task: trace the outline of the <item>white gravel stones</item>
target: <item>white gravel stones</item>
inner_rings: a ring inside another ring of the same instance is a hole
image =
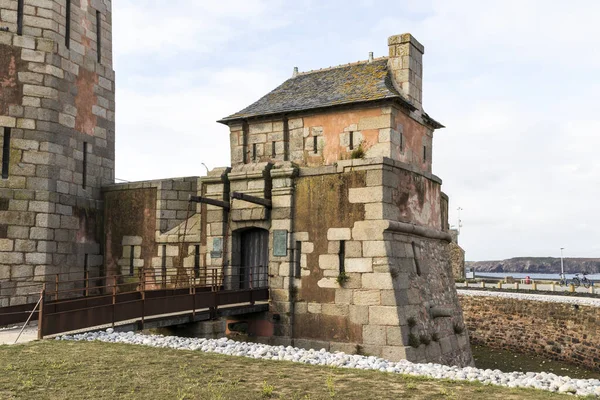
[[[120,333],[110,328],[105,331],[93,332],[57,337],[56,340],[97,341],[123,343],[187,350],[194,350],[260,359],[283,360],[315,365],[324,365],[343,368],[352,368],[429,377],[443,379],[477,381],[488,384],[510,387],[532,388],[556,392],[571,393],[583,396],[595,395],[600,398],[600,379],[573,379],[549,373],[517,372],[504,373],[498,370],[484,370],[471,367],[460,368],[436,364],[415,364],[405,360],[394,362],[371,356],[351,355],[339,352],[330,353],[325,350],[307,350],[286,346],[271,346],[263,344],[233,341],[225,338],[221,339],[187,338],[173,336],[143,335],[132,332]]]
[[[523,293],[501,292],[493,291],[473,290],[457,289],[457,293],[460,295],[469,296],[499,297],[503,298],[538,301],[560,303],[584,305],[596,307],[600,307],[600,299],[596,298],[576,297],[551,295],[533,294]]]

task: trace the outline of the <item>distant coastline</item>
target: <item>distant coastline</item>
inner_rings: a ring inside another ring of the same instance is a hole
[[[540,273],[553,274],[560,273],[560,258],[546,257],[518,257],[504,260],[478,261],[466,261],[464,266],[468,269],[472,269],[476,272],[485,272],[502,273],[506,272],[529,273]],[[600,258],[563,258],[565,273],[578,273],[583,272],[587,274],[600,274]]]

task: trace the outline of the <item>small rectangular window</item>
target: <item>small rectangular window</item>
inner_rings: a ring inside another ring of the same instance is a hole
[[[200,269],[200,245],[195,245],[194,264],[194,274],[197,279],[199,277]]]
[[[84,279],[83,292],[83,296],[87,296],[88,294],[89,283],[88,268],[88,255],[86,252],[84,255]]]
[[[404,134],[400,133],[400,151],[403,152],[404,150],[404,140],[403,135]]]
[[[256,162],[257,154],[257,145],[255,142],[253,145],[252,156],[253,162]]]
[[[24,0],[18,0],[17,9],[17,34],[22,36],[23,32],[23,27],[24,7]]]
[[[352,131],[350,131],[349,136],[349,149],[352,150],[354,149],[354,132]]]
[[[102,53],[102,45],[101,34],[102,30],[101,25],[101,15],[100,11],[96,11],[97,39],[97,59],[98,63],[101,63]]]
[[[70,44],[71,22],[71,0],[66,0],[66,10],[65,31],[65,46],[70,49]]]
[[[130,246],[129,265],[129,275],[132,276],[134,275],[134,256],[135,252],[134,250],[135,246]]]
[[[167,277],[166,254],[166,245],[162,245],[162,249],[161,268],[162,279],[163,287],[166,283]]]
[[[272,143],[272,157],[275,157],[276,155],[276,143],[274,140]]]
[[[10,155],[10,146],[11,132],[11,128],[5,127],[4,128],[3,146],[2,155],[2,179],[8,179],[9,175]]]
[[[413,255],[415,266],[416,272],[418,276],[421,276],[420,256],[420,250],[417,244],[413,241],[412,243]]]
[[[295,273],[294,277],[297,278],[301,278],[301,266],[302,246],[302,242],[300,241],[296,241],[295,256]]]
[[[319,137],[315,136],[313,138],[313,153],[316,154],[318,153],[318,138]]]
[[[283,122],[284,136],[283,140],[284,142],[284,161],[289,161],[289,127],[287,118],[284,118]]]
[[[247,122],[245,122],[244,121],[242,129],[243,141],[242,147],[243,145],[243,163],[246,164],[248,163],[248,134],[249,130]]]
[[[423,162],[426,162],[427,160],[427,147],[425,146],[423,146]]]
[[[343,239],[339,244],[339,273],[341,274],[345,273],[345,242]]]
[[[82,175],[82,186],[85,190],[86,189],[87,183],[87,161],[88,143],[84,141],[83,146],[83,159],[82,164],[83,162]]]

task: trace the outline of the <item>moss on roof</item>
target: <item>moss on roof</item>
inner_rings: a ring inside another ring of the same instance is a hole
[[[301,111],[333,106],[387,99],[397,99],[408,105],[412,105],[393,86],[387,67],[387,58],[381,58],[370,62],[366,61],[337,67],[303,73],[287,80],[281,85],[248,107],[219,121],[225,123],[246,118]]]

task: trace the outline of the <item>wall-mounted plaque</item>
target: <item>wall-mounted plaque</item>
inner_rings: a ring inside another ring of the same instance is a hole
[[[211,258],[221,258],[222,256],[222,238],[218,237],[214,237],[216,238],[213,238],[213,248],[211,252]]]
[[[287,240],[288,230],[273,230],[273,256],[279,257],[283,257],[287,256]]]

